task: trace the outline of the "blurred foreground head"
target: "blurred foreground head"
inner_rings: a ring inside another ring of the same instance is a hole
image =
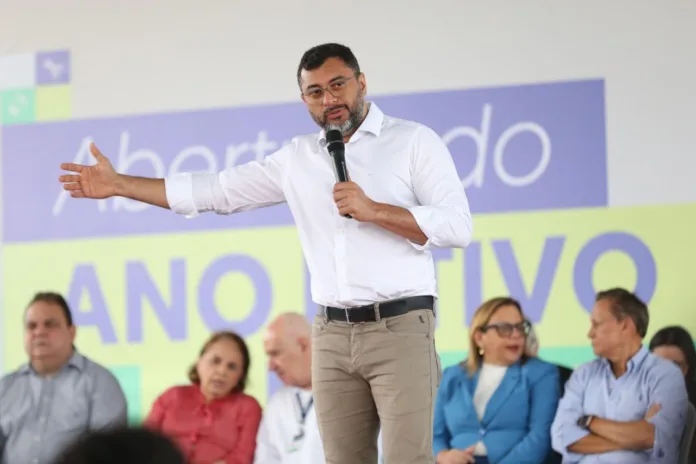
[[[173,442],[157,432],[142,428],[122,428],[88,433],[81,439],[74,443],[60,455],[53,464],[186,464],[186,460],[181,452]]]

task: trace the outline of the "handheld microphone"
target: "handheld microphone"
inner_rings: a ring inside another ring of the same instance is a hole
[[[327,149],[332,160],[335,174],[337,182],[348,182],[348,173],[345,158],[345,145],[343,141],[343,136],[340,130],[336,129],[331,129],[326,132]],[[346,218],[353,218],[349,215],[345,215]]]

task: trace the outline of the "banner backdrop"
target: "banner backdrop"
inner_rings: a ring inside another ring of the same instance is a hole
[[[279,384],[267,371],[260,334],[271,318],[284,311],[301,311],[311,318],[317,309],[309,297],[308,277],[290,212],[284,205],[231,216],[205,214],[191,221],[166,211],[120,198],[98,201],[71,199],[58,184],[60,162],[93,163],[87,147],[94,140],[121,173],[161,177],[185,170],[216,171],[268,155],[298,134],[318,131],[300,103],[70,121],[70,52],[37,53],[32,78],[5,83],[2,114],[4,315],[3,330],[5,368],[10,370],[26,360],[21,347],[21,316],[34,292],[51,289],[67,295],[78,329],[78,347],[82,352],[113,369],[127,392],[133,422],[146,414],[155,396],[174,383],[182,382],[201,345],[211,331],[231,328],[246,337],[252,352],[250,390],[262,403]],[[604,84],[600,79],[375,97],[386,114],[425,123],[437,131],[449,146],[474,212],[474,241],[467,250],[435,250],[439,280],[437,346],[445,366],[464,358],[469,319],[482,300],[507,293],[519,299],[538,329],[544,358],[573,366],[592,357],[587,343],[588,315],[597,288],[628,286],[651,303],[651,331],[688,316],[671,309],[677,289],[690,285],[688,268],[694,248],[684,246],[696,233],[696,204],[607,209],[607,169]],[[47,65],[59,77],[53,83],[45,74]]]

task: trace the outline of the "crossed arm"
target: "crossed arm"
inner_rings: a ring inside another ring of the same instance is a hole
[[[645,420],[629,422],[620,422],[596,417],[591,420],[589,429],[591,433],[567,447],[569,451],[579,454],[598,454],[621,450],[646,450],[652,448],[654,441],[655,426]]]
[[[618,444],[608,439],[593,433],[591,433],[572,444],[567,448],[570,452],[583,455],[592,454],[600,454],[613,451],[617,451],[622,449]]]
[[[655,441],[655,425],[644,419],[637,421],[625,422],[621,422],[600,418],[594,418],[591,422],[589,428],[591,432],[600,438],[608,441],[613,445],[625,450],[646,450],[652,448]]]
[[[652,455],[652,462],[669,462],[677,457],[673,455],[678,446],[685,423],[685,413],[688,401],[684,382],[680,372],[668,365],[654,367],[648,382],[653,383],[649,388],[650,409],[643,419],[623,422],[595,416],[589,423],[589,430],[579,427],[576,422],[583,413],[583,396],[588,383],[592,381],[586,369],[575,371],[566,385],[566,393],[559,406],[552,430],[552,440],[554,449],[567,457],[579,459],[582,455],[599,454],[615,451],[625,451],[644,452]]]

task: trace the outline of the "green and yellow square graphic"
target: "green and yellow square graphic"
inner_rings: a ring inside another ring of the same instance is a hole
[[[0,56],[0,124],[4,126],[47,121],[57,121],[69,119],[72,115],[72,89],[70,84],[71,68],[71,59],[69,50],[54,50],[25,54]]]

